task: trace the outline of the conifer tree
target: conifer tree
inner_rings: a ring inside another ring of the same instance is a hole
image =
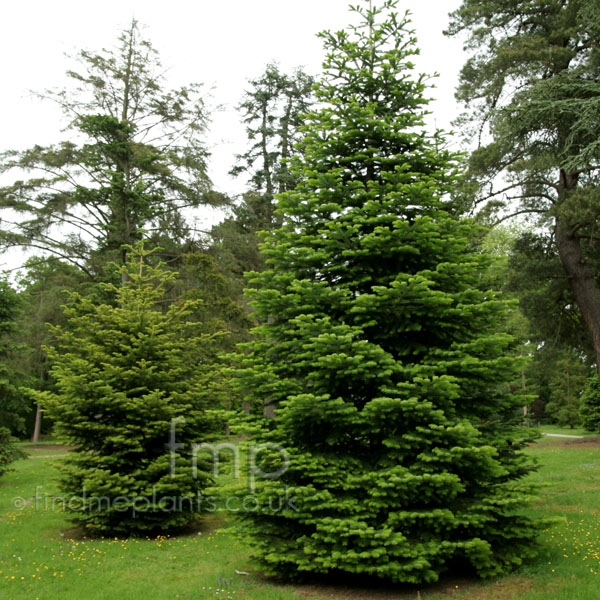
[[[167,233],[171,240],[184,240],[191,234],[186,223],[191,208],[225,203],[223,195],[213,191],[206,170],[207,151],[202,140],[208,116],[198,83],[169,90],[157,51],[144,36],[142,26],[133,18],[129,27],[120,33],[117,48],[95,52],[81,49],[76,58],[77,66],[66,73],[71,84],[60,90],[46,90],[40,97],[55,102],[63,111],[70,136],[57,144],[0,152],[0,171],[5,182],[9,174],[15,173],[16,181],[0,185],[0,210],[3,214],[3,227],[0,231],[0,252],[16,247],[42,250],[77,266],[95,280],[111,259],[122,265],[126,260],[126,246],[139,242],[145,230],[156,238]]]
[[[54,327],[57,343],[48,349],[56,391],[30,391],[54,421],[57,433],[77,448],[61,464],[62,478],[60,488],[74,519],[91,531],[129,534],[157,530],[164,531],[187,526],[203,508],[198,495],[211,481],[207,453],[194,459],[194,445],[209,441],[214,434],[217,421],[211,410],[222,400],[215,346],[217,334],[201,333],[202,324],[190,318],[199,301],[172,302],[162,311],[160,302],[176,277],[161,266],[149,266],[146,259],[150,253],[140,244],[129,248],[130,258],[121,270],[126,276],[122,287],[102,283],[106,292],[114,296],[114,304],[101,304],[72,292],[65,311],[68,321],[66,328]]]
[[[261,471],[283,474],[255,482],[256,508],[241,515],[240,531],[251,539],[255,555],[266,571],[292,578],[310,574],[362,574],[399,582],[431,582],[457,561],[472,565],[481,576],[492,576],[516,565],[531,554],[539,523],[518,514],[532,490],[522,479],[533,467],[522,451],[530,437],[515,421],[522,399],[511,395],[507,382],[515,377],[516,359],[506,352],[511,337],[497,331],[507,308],[495,293],[478,288],[488,259],[473,246],[474,224],[457,220],[448,197],[456,182],[456,163],[440,134],[425,133],[426,78],[411,75],[411,57],[418,52],[406,18],[398,17],[396,0],[387,0],[375,9],[362,3],[352,9],[362,20],[348,31],[322,33],[326,51],[324,80],[316,87],[319,107],[307,117],[300,157],[291,165],[299,186],[277,198],[283,226],[266,235],[262,248],[268,269],[254,276],[253,302],[260,322],[254,341],[246,345],[238,377],[251,405],[250,426],[256,436],[287,449],[290,459],[284,471],[281,451],[262,452]]]
[[[478,145],[469,158],[466,181],[473,194],[473,207],[496,220],[524,214],[540,228],[560,262],[568,293],[573,299],[569,311],[577,306],[588,335],[587,345],[592,345],[600,377],[600,283],[597,254],[597,223],[600,216],[600,121],[597,117],[600,100],[599,70],[600,60],[600,1],[594,0],[462,0],[460,7],[451,14],[447,34],[465,36],[465,47],[471,54],[463,66],[456,94],[467,110],[457,122],[469,143],[477,139]]]
[[[259,232],[279,226],[279,216],[274,213],[274,194],[292,190],[296,182],[288,167],[300,137],[299,129],[313,101],[312,92],[314,78],[299,68],[290,74],[283,73],[276,64],[269,64],[259,78],[249,81],[251,88],[246,91],[239,107],[246,130],[249,148],[242,154],[236,156],[236,164],[229,173],[236,176],[247,175],[250,188],[242,197],[240,203],[233,206],[229,217],[211,229],[212,242],[210,250],[220,269],[231,283],[239,298],[243,297],[244,273],[248,271],[260,271],[262,267],[262,258],[258,248],[260,241]]]

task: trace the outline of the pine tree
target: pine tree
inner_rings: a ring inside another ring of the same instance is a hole
[[[242,113],[247,135],[252,146],[243,154],[236,156],[237,163],[230,173],[234,175],[247,174],[253,190],[262,195],[262,204],[261,217],[266,227],[270,227],[275,217],[272,212],[273,197],[276,192],[281,193],[294,187],[295,182],[288,169],[288,162],[293,155],[303,115],[307,113],[312,102],[312,90],[315,80],[300,68],[290,75],[281,72],[276,64],[267,65],[264,73],[258,78],[250,81],[251,89],[246,92],[239,108]]]
[[[530,437],[515,421],[522,399],[511,395],[507,382],[514,378],[518,364],[506,351],[511,337],[496,331],[507,307],[494,293],[477,288],[488,259],[473,247],[474,224],[457,220],[448,196],[456,184],[456,163],[439,133],[428,135],[424,129],[426,78],[411,76],[411,57],[418,52],[406,19],[396,16],[397,1],[387,0],[378,8],[354,7],[362,22],[348,31],[321,33],[327,54],[324,79],[317,87],[318,108],[307,118],[301,157],[291,165],[299,186],[277,198],[284,225],[266,236],[262,249],[268,269],[254,276],[253,302],[260,323],[254,341],[246,345],[238,377],[251,405],[250,428],[254,435],[286,449],[291,460],[282,475],[255,482],[256,509],[241,515],[240,531],[251,539],[255,555],[266,571],[292,578],[310,574],[362,574],[399,582],[433,582],[456,560],[471,564],[482,577],[497,574],[529,557],[539,524],[517,513],[530,497],[531,485],[520,480],[533,469],[522,451]],[[280,451],[261,453],[263,472],[283,471]]]
[[[68,321],[66,328],[53,327],[57,342],[48,352],[57,391],[30,391],[54,421],[57,433],[77,448],[61,464],[62,479],[59,487],[75,521],[96,532],[110,531],[126,534],[155,530],[165,531],[188,525],[203,506],[198,495],[211,481],[207,453],[198,457],[195,470],[193,444],[206,442],[214,435],[216,420],[211,410],[216,408],[223,396],[215,354],[216,334],[200,333],[202,325],[189,318],[199,302],[174,302],[164,311],[159,304],[176,277],[161,266],[147,266],[146,260],[150,252],[138,245],[127,250],[133,253],[121,271],[126,274],[126,282],[119,287],[104,283],[106,293],[114,295],[114,304],[100,304],[72,292],[65,311]]]
[[[249,147],[245,153],[236,156],[236,166],[230,171],[233,176],[247,175],[250,190],[243,194],[240,202],[231,209],[230,216],[211,229],[212,242],[210,250],[221,270],[232,284],[239,297],[243,297],[244,273],[248,271],[258,271],[263,268],[261,255],[259,251],[260,231],[272,229],[277,226],[279,217],[274,211],[274,194],[292,190],[296,182],[289,169],[289,162],[294,155],[296,145],[300,137],[299,127],[313,100],[311,91],[315,80],[298,67],[292,75],[281,72],[276,64],[269,64],[259,78],[250,81],[251,88],[245,92],[243,100],[239,106],[246,129]]]

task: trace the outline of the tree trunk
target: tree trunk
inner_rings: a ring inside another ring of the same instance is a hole
[[[31,442],[35,443],[39,443],[41,433],[42,417],[42,411],[40,405],[36,405],[36,410],[34,430],[32,435]]]
[[[42,411],[40,405],[36,403],[36,411],[34,429],[31,441],[34,443],[40,442],[39,441],[41,433],[42,419]],[[45,359],[43,359],[39,378],[43,388],[43,382],[48,378],[48,373]]]
[[[590,333],[596,357],[596,366],[600,378],[600,289],[592,268],[587,263],[581,245],[581,241],[577,232],[577,228],[557,216],[555,220],[555,240],[561,262],[569,281],[570,286],[585,323]],[[579,175],[575,173],[569,173],[561,168],[558,190],[559,202],[577,187]]]
[[[596,357],[596,364],[600,376],[600,289],[592,270],[586,262],[577,233],[571,232],[569,227],[562,224],[557,220],[555,228],[555,235],[556,243],[561,262],[566,273],[577,304],[580,310],[586,325],[591,335]]]

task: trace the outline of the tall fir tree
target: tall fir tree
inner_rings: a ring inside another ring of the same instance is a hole
[[[262,453],[262,471],[284,471],[280,477],[255,482],[256,509],[241,515],[240,531],[251,539],[255,555],[266,571],[292,578],[310,574],[362,574],[399,582],[431,582],[458,560],[472,565],[481,576],[495,575],[531,556],[539,523],[518,514],[530,498],[531,486],[521,479],[534,468],[522,451],[530,437],[515,421],[522,399],[511,395],[507,382],[515,376],[516,360],[505,352],[511,338],[497,331],[507,308],[495,293],[478,288],[487,264],[485,255],[473,248],[474,224],[458,221],[447,198],[456,183],[456,163],[440,135],[425,132],[426,77],[413,77],[411,59],[418,51],[406,18],[398,17],[396,0],[387,0],[375,9],[364,2],[352,8],[361,21],[347,31],[321,33],[326,52],[324,80],[317,86],[318,108],[307,117],[301,157],[291,164],[299,186],[277,198],[283,226],[267,235],[262,248],[268,269],[254,276],[253,304],[262,325],[255,330],[255,340],[245,346],[237,378],[250,403],[249,429],[266,441],[285,447],[290,457],[286,470],[278,450]]]
[[[56,433],[77,448],[59,465],[62,475],[60,487],[74,520],[94,532],[116,532],[124,534],[172,530],[188,525],[203,508],[198,496],[212,480],[208,456],[194,457],[193,444],[208,442],[214,435],[218,420],[212,412],[224,398],[216,355],[215,339],[219,333],[202,333],[202,324],[191,318],[200,301],[172,302],[165,310],[161,305],[166,291],[173,283],[176,275],[159,266],[147,265],[148,252],[140,244],[128,249],[131,258],[121,269],[126,276],[123,286],[102,285],[114,298],[113,304],[102,304],[73,293],[65,310],[68,320],[66,328],[54,327],[56,345],[47,349],[56,390],[29,391],[55,422]]]

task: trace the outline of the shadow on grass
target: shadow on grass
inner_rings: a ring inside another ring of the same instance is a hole
[[[70,528],[66,529],[60,533],[60,538],[79,541],[84,540],[92,541],[110,538],[124,539],[141,539],[162,537],[169,538],[182,538],[213,533],[215,531],[226,527],[226,515],[222,513],[211,513],[197,517],[197,521],[186,527],[176,531],[172,531],[167,534],[160,530],[149,531],[145,534],[126,536],[119,535],[113,536],[108,533],[105,535],[90,533],[80,526]]]
[[[405,584],[391,584],[376,578],[342,573],[337,575],[314,577],[301,583],[293,584],[293,591],[308,600],[439,600],[450,597],[459,597],[465,600],[510,600],[532,589],[533,580],[519,575],[511,575],[485,580],[478,577],[470,570],[461,569],[456,566],[436,583],[419,585]],[[257,582],[274,586],[289,586],[289,582],[273,577],[264,576],[259,573],[253,573],[253,577]]]

